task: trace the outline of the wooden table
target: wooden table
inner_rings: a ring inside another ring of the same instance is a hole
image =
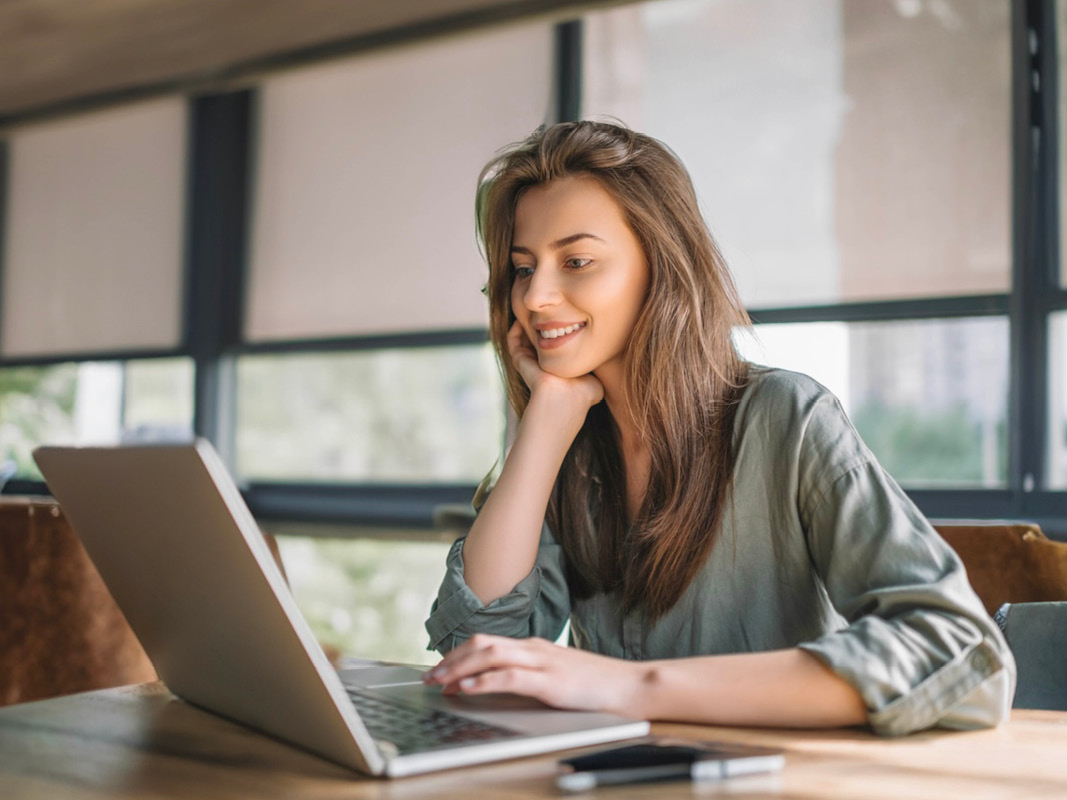
[[[391,781],[366,778],[194,708],[173,697],[161,684],[152,683],[0,708],[0,798],[26,800],[97,798],[390,798],[418,800],[425,798],[499,798],[517,800],[560,796],[554,785],[556,754]],[[1018,711],[1009,724],[995,730],[972,732],[930,732],[888,741],[859,730],[805,732],[656,724],[654,732],[704,739],[755,743],[786,748],[785,772],[709,784],[672,783],[602,789],[579,797],[668,798],[723,795],[751,797],[890,799],[913,798],[984,800],[988,798],[1066,798],[1067,792],[1067,712]]]

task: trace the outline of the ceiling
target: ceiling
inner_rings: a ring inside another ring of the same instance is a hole
[[[0,126],[144,95],[218,87],[270,69],[399,41],[529,16],[564,18],[582,8],[610,4],[591,0],[299,0],[0,0]]]

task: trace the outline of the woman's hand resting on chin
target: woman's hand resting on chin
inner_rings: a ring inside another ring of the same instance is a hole
[[[423,679],[427,685],[441,685],[445,694],[479,694],[503,692],[533,697],[551,706],[563,709],[609,712],[632,717],[643,717],[640,701],[643,673],[640,664],[557,645],[541,638],[519,639],[482,634],[478,634],[447,654],[437,666],[424,674]]]
[[[509,331],[507,340],[510,355],[517,370],[531,392],[531,403],[538,402],[560,403],[581,413],[583,421],[587,410],[604,398],[604,387],[593,374],[572,378],[559,377],[542,369],[537,358],[536,350],[520,323],[516,320]]]

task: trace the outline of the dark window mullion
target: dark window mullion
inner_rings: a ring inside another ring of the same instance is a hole
[[[44,367],[67,363],[114,362],[120,362],[181,357],[188,354],[184,349],[168,349],[164,350],[153,349],[149,350],[129,350],[73,353],[18,357],[0,359],[0,368],[23,367]]]
[[[1067,310],[1067,290],[1058,287],[1054,287],[1047,290],[1040,299],[1040,310],[1044,313],[1063,310]]]
[[[844,322],[865,322],[984,316],[1003,316],[1009,313],[1010,297],[1006,294],[952,297],[938,297],[790,307],[762,308],[748,309],[755,323]]]
[[[1024,284],[1020,313],[1025,314],[1021,324],[1029,340],[1031,360],[1028,374],[1023,375],[1027,407],[1031,422],[1024,434],[1031,437],[1023,443],[1028,449],[1025,474],[1032,475],[1032,491],[1024,491],[1022,499],[1023,515],[1029,517],[1063,516],[1067,503],[1064,494],[1045,491],[1047,456],[1052,443],[1049,422],[1050,313],[1067,307],[1067,292],[1060,285],[1061,232],[1060,227],[1059,102],[1058,76],[1059,72],[1056,12],[1056,0],[1029,0],[1030,27],[1033,32],[1031,51],[1031,72],[1037,74],[1036,83],[1032,78],[1029,88],[1031,126],[1037,131],[1030,141],[1038,147],[1032,161],[1033,196],[1037,205],[1032,210],[1034,223],[1032,249],[1035,261],[1020,276]],[[1029,313],[1023,304],[1031,299]]]
[[[235,366],[229,351],[238,344],[242,325],[253,106],[254,96],[252,89],[198,97],[192,100],[186,251],[185,342],[195,362],[194,432],[211,440],[227,464],[232,467],[235,393]]]
[[[1047,403],[1047,317],[1039,311],[1048,286],[1051,267],[1048,260],[1056,247],[1049,247],[1049,237],[1055,235],[1056,221],[1051,219],[1049,182],[1055,183],[1056,175],[1046,174],[1048,159],[1054,154],[1047,145],[1049,115],[1042,96],[1044,76],[1041,71],[1049,44],[1051,18],[1045,17],[1052,4],[1043,0],[1028,0],[1012,4],[1013,186],[1013,289],[1010,306],[1011,348],[1011,375],[1009,413],[1009,479],[1020,514],[1028,507],[1027,496],[1043,485]]]
[[[556,104],[555,113],[557,122],[580,120],[582,111],[582,70],[584,29],[581,19],[559,23],[555,29],[555,74]]]
[[[357,352],[371,350],[471,345],[488,342],[488,331],[484,329],[463,330],[433,331],[302,340],[288,340],[253,342],[246,342],[231,348],[231,352],[239,355],[338,352]]]
[[[432,528],[435,514],[441,505],[468,506],[476,488],[475,484],[342,484],[261,482],[255,481],[242,486],[242,493],[248,506],[257,519],[272,521],[299,521],[342,524],[352,523],[390,528]]]

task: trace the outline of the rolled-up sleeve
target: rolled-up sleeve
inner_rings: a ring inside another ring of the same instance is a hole
[[[465,581],[462,554],[465,538],[458,539],[452,546],[446,560],[446,573],[425,625],[429,636],[429,648],[445,653],[477,633],[487,633],[516,638],[539,637],[554,640],[560,635],[570,613],[569,594],[564,576],[561,549],[546,524],[543,528],[534,569],[507,594],[484,606]]]
[[[969,585],[962,563],[898,486],[870,456],[859,461],[809,497],[801,512],[813,561],[832,602],[849,626],[801,646],[858,690],[867,707],[871,728],[884,735],[899,735],[934,726],[964,729],[997,725],[1008,717],[1015,686],[1015,664],[1005,639]]]

